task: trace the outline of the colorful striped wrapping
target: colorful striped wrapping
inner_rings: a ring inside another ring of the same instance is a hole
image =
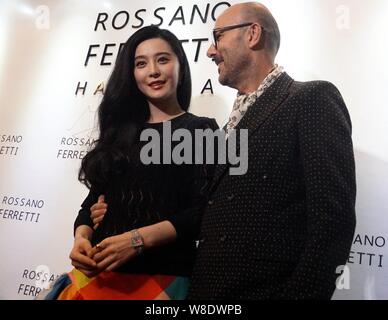
[[[89,278],[77,269],[73,269],[72,271],[58,278],[49,292],[44,299],[49,300],[55,299],[62,300],[182,300],[186,297],[189,280],[187,277],[164,275],[129,274],[113,272],[103,272],[94,278]]]

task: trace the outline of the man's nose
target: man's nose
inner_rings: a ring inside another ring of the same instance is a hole
[[[216,54],[216,49],[214,45],[215,44],[211,44],[207,51],[207,56],[210,58],[214,59],[214,57]]]

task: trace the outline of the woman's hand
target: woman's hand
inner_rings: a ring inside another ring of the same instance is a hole
[[[91,243],[87,236],[81,235],[76,235],[76,236],[72,250],[70,254],[70,258],[73,266],[85,274],[86,276],[91,277],[95,276],[99,272],[97,268],[97,263],[91,258],[92,248]],[[85,226],[80,226],[77,230],[81,227],[87,227]],[[88,226],[87,228],[91,230]]]
[[[101,271],[112,271],[116,269],[122,265],[129,260],[138,255],[138,250],[131,246],[131,232],[126,232],[119,235],[106,238],[95,247],[91,250],[91,256],[96,263],[97,261],[97,268]]]
[[[108,205],[104,202],[105,200],[104,195],[100,195],[98,198],[98,202],[91,206],[90,210],[91,212],[91,218],[93,221],[94,226],[93,229],[96,230],[99,225],[99,223],[103,220],[105,213],[106,215]]]
[[[132,235],[131,231],[114,236],[105,239],[92,249],[90,256],[97,264],[98,271],[113,271],[125,263],[139,254],[138,249],[134,248],[131,243]],[[155,247],[159,247],[175,241],[177,235],[174,226],[168,221],[163,221],[158,223],[140,228],[138,230],[143,242],[143,250],[148,250]]]

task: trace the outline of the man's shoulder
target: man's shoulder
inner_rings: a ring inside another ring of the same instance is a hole
[[[332,83],[328,81],[322,80],[314,80],[312,81],[304,81],[306,82],[298,81],[294,81],[291,86],[290,91],[292,95],[304,96],[308,96],[320,94],[325,93],[330,94],[340,94],[340,93],[337,87]]]
[[[289,95],[285,105],[294,106],[291,108],[287,107],[287,110],[291,110],[295,111],[300,115],[315,115],[319,114],[320,116],[331,114],[345,114],[347,118],[349,117],[345,102],[338,88],[332,82],[321,80],[316,80],[312,81],[303,82],[299,81],[294,81],[290,87]]]

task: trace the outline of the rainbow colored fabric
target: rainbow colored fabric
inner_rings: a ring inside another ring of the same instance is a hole
[[[58,278],[50,291],[44,299],[49,300],[57,299],[60,300],[183,300],[186,296],[189,281],[187,277],[164,275],[154,275],[130,274],[111,272],[102,272],[97,277],[89,278],[77,269],[73,269],[72,271]]]

